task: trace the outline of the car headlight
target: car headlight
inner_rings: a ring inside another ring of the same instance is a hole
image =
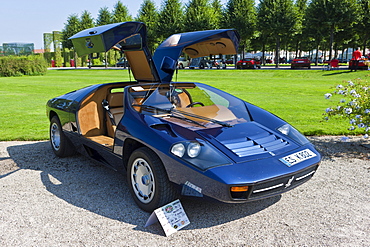
[[[289,137],[295,141],[302,145],[309,143],[309,140],[297,130],[295,128],[288,124],[285,124],[276,129],[284,135],[288,136]]]
[[[204,141],[200,140],[195,141],[181,142],[173,145],[170,150],[172,154],[203,170],[213,167],[222,165],[226,165],[232,163],[223,154],[218,151],[212,146]]]
[[[187,153],[190,158],[194,158],[198,156],[201,150],[201,145],[197,142],[193,142],[189,143],[187,150]]]
[[[185,153],[185,149],[186,150],[184,145],[182,143],[178,143],[174,145],[173,145],[171,149],[171,153],[173,153],[175,155],[179,157],[183,157]]]

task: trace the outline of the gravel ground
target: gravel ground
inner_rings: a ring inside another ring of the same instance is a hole
[[[191,200],[181,200],[191,224],[171,236],[166,237],[159,223],[143,228],[150,214],[139,210],[132,200],[124,177],[104,167],[81,156],[61,159],[54,156],[48,142],[0,142],[0,242],[2,246],[370,246],[370,150],[369,141],[365,142],[360,138],[352,137],[346,142],[341,141],[339,137],[310,137],[311,141],[315,143],[323,156],[323,161],[314,177],[303,185],[282,195],[264,200],[245,204],[225,204]]]

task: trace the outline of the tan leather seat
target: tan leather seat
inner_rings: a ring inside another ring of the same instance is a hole
[[[117,126],[123,115],[123,92],[116,92],[114,93],[110,93],[107,98],[108,104],[109,102],[110,112],[112,113],[114,120]],[[109,136],[114,137],[116,126],[114,126],[109,118],[108,113],[107,115],[107,131]]]

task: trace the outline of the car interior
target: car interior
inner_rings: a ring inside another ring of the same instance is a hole
[[[153,85],[139,84],[131,87],[130,92],[130,98],[133,109],[141,113],[152,115],[156,117],[166,117],[166,120],[180,124],[184,126],[194,126],[198,127],[210,123],[210,118],[219,121],[225,121],[236,120],[237,118],[228,108],[221,103],[216,105],[208,96],[201,95],[200,90],[194,93],[194,86],[190,86],[176,89],[170,94],[167,86],[158,91]],[[99,88],[81,102],[80,109],[77,114],[80,132],[84,137],[109,148],[113,148],[114,137],[117,125],[123,116],[124,109],[123,105],[124,99],[124,87],[132,83],[123,83],[121,84],[107,85]],[[159,109],[172,109],[176,109],[176,117],[170,117],[169,112],[158,110]],[[152,108],[142,107],[142,103],[146,106],[155,106]],[[196,122],[201,124],[193,124]]]
[[[124,87],[128,85],[126,82],[122,84],[108,85],[100,88],[83,100],[77,115],[80,131],[83,136],[93,141],[108,147],[112,148],[114,139],[113,139],[116,127],[123,115],[123,94]],[[104,108],[103,104],[106,100],[109,105],[109,112],[112,114],[109,117],[108,111]]]

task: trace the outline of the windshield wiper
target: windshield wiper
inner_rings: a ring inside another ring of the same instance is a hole
[[[186,116],[196,118],[210,122],[221,125],[221,126],[226,127],[231,127],[233,126],[229,124],[224,122],[209,118],[202,116],[201,116],[187,112],[175,109],[172,109],[172,112],[179,113]]]
[[[202,127],[206,127],[204,125],[196,121],[182,116],[176,115],[175,116],[174,111],[170,116],[175,118],[183,120],[197,125]]]
[[[148,105],[136,105],[136,104],[132,106],[136,106],[141,107],[149,109],[163,112],[171,114],[167,116],[172,117],[186,121],[197,125],[200,126],[204,127],[204,125],[196,121],[183,116],[176,112],[173,112],[173,109],[164,109]]]
[[[147,105],[140,105],[136,104],[132,106],[135,106],[142,107],[147,109],[156,110],[158,115],[158,111],[170,114],[169,116],[172,117],[184,120],[198,125],[204,127],[204,125],[196,121],[189,118],[187,117],[190,117],[200,119],[205,121],[214,123],[220,125],[224,127],[231,127],[233,126],[229,124],[224,122],[198,115],[190,113],[175,109],[176,108],[168,109],[164,109],[153,106]]]

